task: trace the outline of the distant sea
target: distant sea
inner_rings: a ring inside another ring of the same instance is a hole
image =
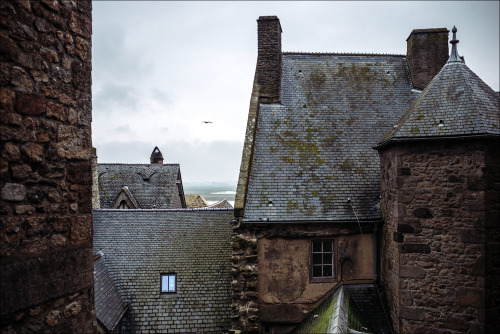
[[[205,183],[201,182],[195,183],[183,183],[184,193],[187,194],[198,194],[202,196],[210,205],[225,198],[233,207],[236,193],[236,183],[224,182],[209,182]]]

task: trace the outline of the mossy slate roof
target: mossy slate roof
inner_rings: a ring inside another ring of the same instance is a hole
[[[181,204],[178,186],[176,182],[180,177],[180,168],[179,164],[98,164],[100,204],[102,209],[107,209],[111,208],[117,197],[126,185],[141,209],[153,209],[151,208],[165,209],[180,208]]]
[[[356,220],[347,198],[351,198],[353,207],[360,219],[378,219],[382,216],[377,208],[379,196],[379,154],[371,148],[397,122],[418,94],[412,92],[405,57],[396,55],[302,54],[284,53],[280,104],[260,104],[257,122],[252,165],[249,181],[244,216],[245,221],[258,221],[264,219],[271,221],[305,221],[309,220],[334,221]],[[273,207],[268,206],[269,200],[273,201]]]
[[[221,209],[184,209],[180,210],[93,210],[94,237],[93,242],[94,252],[102,251],[109,271],[119,289],[126,294],[130,304],[127,316],[128,330],[132,332],[218,332],[218,326],[230,327],[231,283],[231,249],[230,244],[232,228],[233,210]],[[177,277],[177,293],[168,295],[160,293],[160,274],[176,273]]]
[[[478,135],[500,135],[500,107],[498,94],[478,77],[473,71],[469,69],[463,61],[448,61],[398,122],[397,126],[382,139],[381,144],[390,140],[415,139],[427,137],[448,137]]]

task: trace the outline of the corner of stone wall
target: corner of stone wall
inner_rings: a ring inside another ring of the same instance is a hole
[[[245,333],[258,333],[260,328],[259,321],[258,273],[258,258],[257,251],[258,241],[254,233],[244,227],[235,227],[231,240],[232,250],[232,281],[231,285],[232,295],[232,305],[231,303],[232,315],[233,329],[238,329]]]

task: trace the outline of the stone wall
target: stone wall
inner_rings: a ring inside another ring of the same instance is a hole
[[[346,283],[373,282],[374,275],[373,252],[373,222],[363,224],[364,235],[359,235],[359,226],[354,222],[349,223],[321,223],[287,224],[244,224],[235,227],[232,238],[232,309],[233,329],[239,329],[246,333],[256,333],[267,329],[277,332],[289,332],[307,316],[310,311],[317,307],[323,296],[342,280]],[[330,279],[317,279],[313,282],[310,276],[311,248],[311,240],[326,240],[334,240],[334,277]],[[342,264],[343,254],[350,254],[350,260]]]
[[[434,77],[438,73],[449,58],[448,39],[448,30],[445,28],[440,28],[436,29],[417,29],[413,30],[407,40],[407,60],[413,87],[422,91]]]
[[[423,142],[410,144],[395,144],[381,151],[381,202],[384,212],[385,223],[383,235],[382,270],[382,280],[387,291],[395,331],[400,333],[429,332],[438,333],[485,332],[485,306],[492,310],[495,300],[484,292],[491,287],[487,273],[496,270],[492,265],[488,266],[485,261],[492,254],[487,252],[488,245],[498,245],[498,214],[499,164],[493,148],[498,146],[498,141]]]
[[[231,241],[232,249],[232,281],[231,285],[232,295],[232,302],[231,306],[232,312],[231,316],[233,329],[241,330],[245,333],[259,333],[260,328],[259,317],[258,278],[258,259],[257,250],[258,244],[254,229],[239,228],[235,228]]]
[[[95,328],[95,314],[93,304],[93,260],[92,256],[91,175],[91,1],[16,0],[0,2],[1,19],[0,46],[0,88],[1,188],[0,211],[2,215],[0,226],[1,279],[0,293],[2,332],[93,332]]]

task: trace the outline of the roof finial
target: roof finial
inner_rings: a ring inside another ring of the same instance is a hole
[[[453,36],[452,41],[451,39],[450,44],[452,44],[452,49],[450,57],[448,61],[449,62],[457,61],[461,62],[462,60],[457,51],[457,46],[456,44],[460,42],[456,38],[457,27],[456,29],[455,25],[452,30]]]

